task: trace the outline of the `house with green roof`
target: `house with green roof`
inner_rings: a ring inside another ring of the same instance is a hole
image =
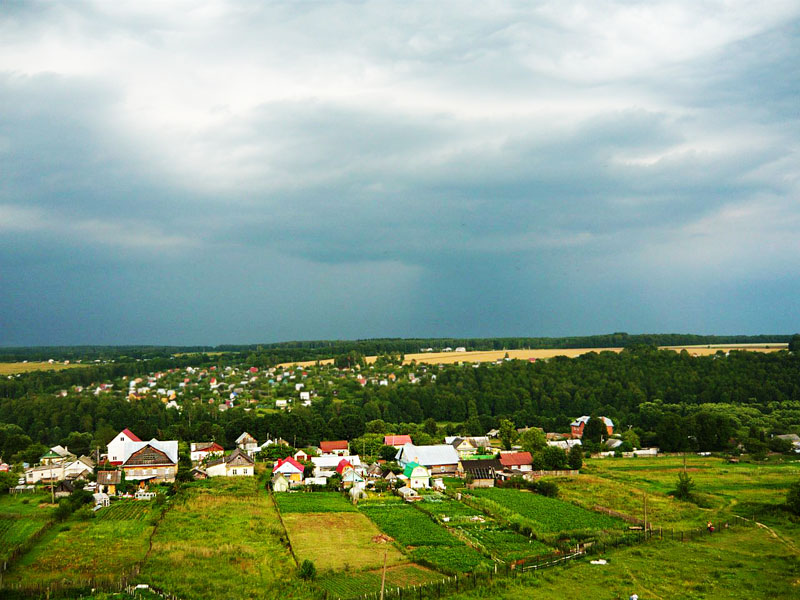
[[[410,462],[405,465],[403,473],[400,478],[404,480],[407,486],[413,489],[429,488],[431,475],[429,470],[425,467],[415,462]]]

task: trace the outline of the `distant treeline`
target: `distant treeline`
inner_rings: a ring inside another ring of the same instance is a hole
[[[702,345],[760,343],[788,343],[792,335],[734,335],[722,336],[668,333],[664,334],[630,334],[618,332],[591,336],[551,337],[459,338],[381,338],[357,340],[314,340],[242,345],[190,346],[71,346],[0,348],[0,362],[59,360],[140,360],[169,357],[178,354],[199,354],[212,352],[255,354],[262,365],[284,362],[316,360],[354,352],[367,356],[372,355],[419,352],[423,348],[441,349],[463,347],[470,351],[484,350],[598,348],[612,347]]]

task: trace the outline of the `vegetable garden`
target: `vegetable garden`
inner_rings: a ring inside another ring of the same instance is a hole
[[[335,512],[353,512],[357,510],[349,500],[342,494],[338,492],[286,492],[284,493],[277,493],[273,495],[280,511],[284,514],[291,513],[312,513]]]

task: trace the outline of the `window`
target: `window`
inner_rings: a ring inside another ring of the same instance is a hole
[[[235,469],[233,469],[232,472],[233,475],[237,475],[237,470]]]

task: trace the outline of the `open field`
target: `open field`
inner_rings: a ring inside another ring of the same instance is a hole
[[[403,546],[458,546],[464,544],[458,539],[449,533],[445,528],[438,525],[427,516],[406,503],[375,503],[362,505],[361,510],[387,534],[395,539]]]
[[[404,354],[404,364],[409,364],[414,361],[418,363],[441,364],[452,364],[462,362],[490,362],[501,360],[507,356],[512,359],[527,360],[532,359],[547,359],[559,356],[566,356],[572,358],[591,352],[619,352],[623,349],[619,347],[601,348],[541,349],[525,349],[463,352],[433,352]],[[773,352],[785,349],[789,346],[785,343],[770,343],[768,344],[732,344],[689,346],[666,346],[661,348],[679,352],[684,349],[691,354],[701,356],[712,355],[719,351],[742,350],[762,352]],[[285,368],[294,365],[303,367],[316,365],[318,361],[322,365],[333,364],[333,358],[320,360],[304,361],[293,363],[283,363],[277,366]],[[370,356],[365,358],[368,364],[375,362],[377,356]]]
[[[568,566],[541,571],[534,577],[515,580],[502,580],[491,588],[481,588],[453,597],[465,600],[482,599],[490,596],[499,600],[523,600],[560,597],[569,589],[569,597],[604,600],[627,598],[636,592],[641,600],[658,599],[681,600],[699,599],[721,600],[765,598],[792,599],[800,596],[800,561],[791,548],[777,541],[765,530],[743,528],[701,538],[690,543],[652,541],[645,544],[622,549],[601,556],[609,562],[604,565],[593,565],[586,559]]]
[[[55,371],[73,368],[77,368],[93,366],[93,363],[79,363],[81,364],[71,363],[66,365],[62,363],[34,362],[20,362],[6,363],[0,362],[0,376],[37,371]]]
[[[153,547],[137,581],[153,585],[187,600],[214,600],[260,598],[285,598],[299,593],[300,583],[295,577],[296,566],[282,541],[283,529],[269,497],[265,495],[254,478],[215,478],[185,486],[175,498],[153,537]]]
[[[374,569],[382,566],[385,552],[387,553],[387,564],[391,566],[406,562],[405,557],[390,543],[381,538],[379,529],[363,515],[356,512],[327,512],[323,513],[293,513],[282,515],[294,551],[299,561],[307,559],[312,560],[320,573],[329,570],[336,571]]]

